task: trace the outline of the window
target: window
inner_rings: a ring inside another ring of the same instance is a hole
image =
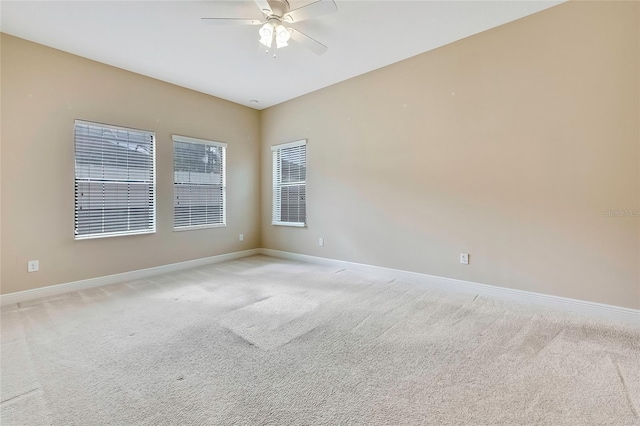
[[[124,128],[75,120],[75,239],[82,239],[152,233],[156,231],[155,202],[156,193],[155,182],[155,133],[146,131]]]
[[[272,146],[273,164],[273,212],[272,225],[298,226],[302,227],[306,225],[306,140]]]
[[[174,230],[182,230],[226,226],[226,144],[181,136],[173,135],[174,147]]]

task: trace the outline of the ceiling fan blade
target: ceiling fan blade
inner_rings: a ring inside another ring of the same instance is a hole
[[[204,24],[211,25],[258,25],[263,21],[251,19],[231,18],[201,18],[201,20]]]
[[[333,0],[319,0],[289,12],[283,18],[288,22],[298,22],[312,18],[336,12],[337,10],[337,6]]]
[[[303,33],[293,28],[288,28],[291,34],[291,39],[307,48],[318,55],[321,55],[327,51],[328,47],[319,42]]]
[[[270,16],[273,13],[271,8],[267,0],[254,0],[255,3],[266,16]]]

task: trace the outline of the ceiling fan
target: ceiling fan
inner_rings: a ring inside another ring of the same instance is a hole
[[[270,50],[275,43],[276,49],[288,46],[289,40],[293,40],[319,55],[325,53],[328,47],[289,25],[324,15],[336,12],[337,6],[333,0],[319,0],[291,11],[288,0],[253,0],[264,15],[263,20],[235,18],[202,18],[203,23],[214,25],[242,25],[261,26],[258,32],[260,36],[260,43]]]

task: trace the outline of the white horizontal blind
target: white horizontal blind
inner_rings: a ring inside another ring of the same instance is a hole
[[[156,232],[155,204],[155,134],[151,132],[75,120],[75,239],[80,239],[149,233]]]
[[[226,144],[181,136],[174,135],[174,229],[179,230],[207,227],[226,226]]]
[[[273,214],[272,223],[276,225],[305,226],[306,222],[306,140],[285,144],[272,146],[273,162]]]

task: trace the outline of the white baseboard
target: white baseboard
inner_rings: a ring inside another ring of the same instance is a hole
[[[605,318],[633,325],[640,326],[640,310],[544,294],[483,284],[467,281],[424,274],[370,265],[281,251],[268,249],[258,249],[261,254],[269,256],[330,266],[379,275],[387,278],[400,280],[443,290],[486,296],[515,301],[520,303],[567,311],[587,316]]]
[[[640,310],[526,291],[507,288],[395,269],[313,256],[268,249],[253,249],[244,251],[230,253],[139,270],[44,287],[35,289],[0,295],[0,307],[45,297],[49,297],[80,290],[139,279],[147,277],[260,254],[281,258],[348,269],[405,281],[443,290],[493,297],[522,303],[567,311],[593,317],[605,318],[633,325],[640,326]]]
[[[54,296],[70,292],[96,287],[130,281],[147,277],[211,264],[254,255],[260,254],[260,249],[249,250],[230,253],[165,265],[144,269],[66,283],[0,295],[0,306],[3,306],[40,298]]]

